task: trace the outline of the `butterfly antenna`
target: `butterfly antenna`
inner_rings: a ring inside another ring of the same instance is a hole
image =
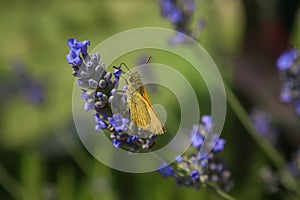
[[[150,61],[152,57],[150,55],[147,59],[145,64],[148,64]]]
[[[121,62],[120,67],[123,65],[124,65],[126,69],[130,72],[132,71],[127,67],[128,66],[124,63],[122,63]]]

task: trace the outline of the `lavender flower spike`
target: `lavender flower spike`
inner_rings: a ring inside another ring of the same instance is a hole
[[[286,51],[278,58],[277,63],[277,67],[279,70],[280,75],[281,79],[281,90],[279,100],[285,103],[290,103],[294,106],[295,110],[295,113],[300,116],[300,84],[299,86],[300,78],[300,68],[299,51],[295,48],[291,48]]]
[[[168,166],[164,163],[158,171],[165,177],[173,177],[176,181],[177,184],[198,189],[202,186],[206,184],[210,181],[215,183],[225,190],[229,190],[232,186],[232,182],[230,176],[230,172],[226,168],[221,158],[217,154],[224,149],[225,141],[224,139],[217,139],[216,137],[217,142],[210,153],[206,157],[202,157],[198,156],[200,149],[202,145],[207,132],[209,131],[208,127],[212,126],[211,120],[211,116],[205,116],[202,117],[200,125],[194,125],[191,132],[191,147],[187,151],[188,153],[176,157],[176,161]]]
[[[73,69],[73,76],[75,76],[77,80],[77,84],[81,87],[81,97],[85,100],[84,110],[94,112],[95,131],[106,130],[110,133],[109,137],[113,145],[117,148],[121,148],[132,152],[145,151],[149,150],[155,145],[156,133],[146,134],[148,137],[139,138],[140,131],[135,132],[139,135],[131,135],[130,122],[131,122],[127,103],[126,91],[122,94],[118,93],[117,91],[119,84],[119,80],[122,73],[121,67],[115,69],[113,73],[106,71],[104,62],[100,61],[100,54],[95,54],[89,55],[87,49],[90,44],[87,40],[80,42],[76,39],[72,38],[68,40],[68,44],[70,50],[66,57],[68,62]],[[123,91],[127,89],[126,87],[123,87]]]

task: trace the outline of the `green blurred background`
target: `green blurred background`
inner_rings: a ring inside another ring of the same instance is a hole
[[[129,174],[113,170],[94,159],[85,149],[77,136],[72,117],[72,91],[74,79],[65,58],[68,52],[67,39],[71,37],[81,40],[91,40],[90,50],[102,41],[114,34],[131,28],[153,26],[172,28],[168,21],[161,18],[158,1],[150,0],[113,0],[61,1],[16,0],[2,2],[0,9],[0,41],[1,45],[0,56],[0,95],[0,150],[1,159],[0,168],[0,199],[71,199],[220,199],[213,192],[206,188],[195,190],[176,186],[173,179],[165,179],[157,172],[142,174]],[[197,19],[204,18],[207,24],[201,34],[199,41],[211,55],[219,67],[224,79],[232,85],[246,107],[250,109],[254,105],[259,105],[270,111],[280,120],[283,107],[277,102],[277,96],[279,89],[277,74],[274,64],[277,56],[284,48],[287,41],[296,45],[300,42],[299,10],[294,11],[292,28],[273,25],[281,17],[280,13],[272,12],[273,8],[261,6],[259,11],[253,11],[254,15],[260,16],[256,25],[247,22],[247,9],[241,0],[197,0],[197,10],[195,14],[193,26],[197,23]],[[242,127],[229,106],[224,130],[222,136],[228,140],[223,154],[233,177],[236,186],[229,193],[239,199],[271,199],[259,177],[258,169],[262,166],[268,164],[268,160]],[[19,79],[24,76],[34,80],[41,85],[42,100],[37,103],[31,100]],[[197,90],[197,95],[204,107],[210,103],[202,85],[192,78],[191,82]],[[288,110],[286,115],[295,123],[291,125],[281,124],[285,129],[289,128],[296,130],[298,121],[292,112]],[[276,40],[278,31],[275,27],[284,29],[283,42]],[[279,43],[274,52],[264,47]],[[254,74],[254,78],[244,82],[243,76]],[[133,58],[126,63],[135,64],[139,58]],[[259,83],[264,85],[263,89],[256,89]],[[264,38],[264,33],[269,35],[270,42]],[[20,74],[20,69],[14,65],[20,66],[25,71]],[[262,56],[265,62],[255,56],[257,54]],[[263,75],[258,81],[256,74]],[[188,74],[192,71],[187,70],[183,73]],[[259,44],[256,50],[254,44]],[[294,146],[300,145],[295,141]]]

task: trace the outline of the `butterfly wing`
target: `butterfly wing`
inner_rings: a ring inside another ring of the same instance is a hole
[[[162,124],[157,114],[154,109],[153,109],[146,91],[144,87],[143,86],[139,88],[135,91],[136,92],[131,93],[130,102],[130,114],[131,118],[136,125],[141,128],[156,134],[162,134],[165,132]]]

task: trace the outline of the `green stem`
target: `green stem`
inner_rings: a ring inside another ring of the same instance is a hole
[[[226,93],[228,102],[238,118],[244,127],[248,132],[250,135],[261,148],[264,152],[266,155],[278,169],[282,169],[285,165],[285,161],[279,153],[274,149],[270,143],[263,138],[257,133],[249,119],[249,117],[247,113],[238,99],[230,88],[229,86],[225,85],[226,87]]]
[[[89,168],[91,161],[87,158],[89,157],[85,155],[84,152],[79,149],[74,147],[74,144],[77,144],[72,137],[64,138],[60,135],[57,135],[57,137],[59,141],[72,158],[74,162],[75,162],[82,171],[84,173],[87,175],[88,175],[90,171],[90,166]]]
[[[254,140],[260,147],[268,158],[270,159],[273,164],[278,170],[281,178],[281,182],[284,183],[285,187],[292,191],[300,197],[300,192],[298,188],[300,188],[298,184],[290,173],[287,171],[285,169],[286,164],[284,159],[281,155],[268,141],[263,138],[257,133],[249,119],[248,115],[247,113],[238,99],[229,86],[225,84],[227,97],[228,102],[243,126]]]
[[[210,183],[208,183],[207,186],[208,188],[214,191],[217,195],[226,200],[236,200],[236,199],[223,191],[215,185],[214,185]]]
[[[10,195],[16,199],[18,199],[23,195],[21,194],[25,194],[25,188],[9,173],[0,163],[0,184]]]

